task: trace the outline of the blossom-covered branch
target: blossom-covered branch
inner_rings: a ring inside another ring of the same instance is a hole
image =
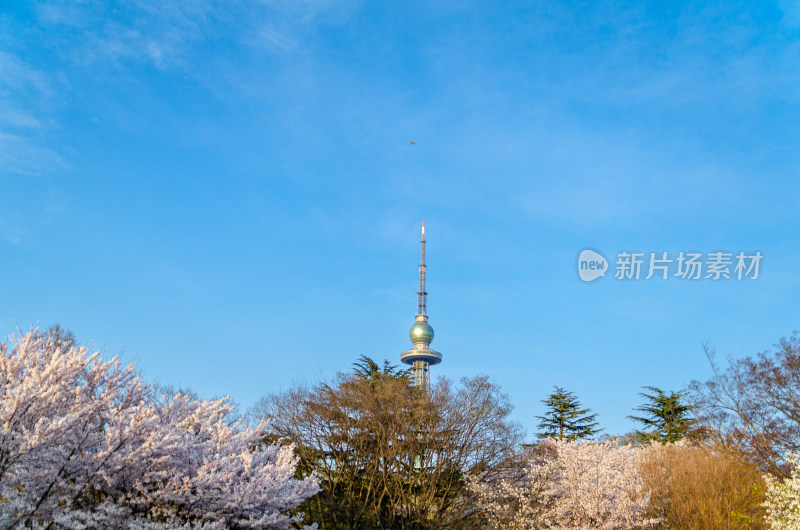
[[[233,408],[226,399],[203,401],[182,394],[158,399],[152,387],[138,379],[133,364],[123,365],[117,359],[103,360],[99,355],[34,330],[17,338],[10,346],[0,342],[0,528],[59,525],[66,528],[115,527],[177,528],[189,524],[196,528],[286,528],[303,517],[288,513],[319,490],[314,477],[294,479],[297,463],[292,446],[262,445],[263,425],[253,429],[227,420]]]

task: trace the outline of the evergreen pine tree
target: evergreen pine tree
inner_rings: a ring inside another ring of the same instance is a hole
[[[353,364],[353,372],[358,378],[371,381],[375,381],[381,378],[407,379],[410,375],[410,370],[404,369],[396,365],[391,364],[388,360],[384,360],[382,370],[378,363],[368,356],[361,355],[358,361]]]
[[[538,426],[542,431],[536,435],[541,439],[552,438],[569,442],[595,435],[602,430],[597,428],[598,424],[595,420],[598,414],[589,414],[591,409],[582,407],[574,393],[556,386],[555,391],[542,401],[549,408],[544,416],[537,416],[541,421]]]
[[[664,444],[677,441],[690,434],[689,429],[698,421],[690,416],[692,407],[682,402],[684,392],[666,392],[656,387],[648,386],[642,387],[652,392],[652,394],[640,393],[648,402],[634,410],[645,413],[645,416],[629,416],[629,418],[642,424],[644,428],[635,433],[641,441],[659,440]]]

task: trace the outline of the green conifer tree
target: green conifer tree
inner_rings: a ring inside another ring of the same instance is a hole
[[[634,410],[645,413],[645,416],[629,416],[629,418],[642,424],[644,429],[634,432],[641,441],[658,440],[665,444],[669,442],[675,442],[691,434],[690,428],[698,421],[690,416],[692,407],[682,402],[685,392],[666,392],[656,387],[645,386],[652,394],[640,393],[648,402]]]
[[[368,356],[361,355],[358,361],[353,364],[353,373],[359,378],[364,380],[375,381],[381,378],[408,379],[410,376],[410,370],[401,368],[400,366],[394,365],[387,360],[384,360],[382,370],[378,363]]]
[[[541,421],[538,426],[541,431],[537,435],[539,439],[553,438],[569,442],[593,436],[603,430],[597,428],[598,424],[595,420],[598,414],[589,414],[591,409],[582,407],[574,393],[556,386],[555,391],[542,401],[549,408],[544,416],[537,416]]]

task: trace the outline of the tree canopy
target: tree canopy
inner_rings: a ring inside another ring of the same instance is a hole
[[[387,360],[384,360],[382,369],[378,363],[368,356],[362,355],[357,362],[353,363],[353,375],[362,379],[374,381],[384,377],[399,379],[408,378],[409,371],[391,363]]]
[[[659,388],[651,386],[645,386],[651,393],[639,393],[642,397],[646,399],[646,403],[634,410],[644,413],[644,416],[629,416],[629,418],[643,425],[644,429],[639,430],[635,433],[641,441],[659,441],[663,443],[675,442],[690,434],[690,428],[698,422],[691,416],[692,406],[684,402],[684,392],[663,391]]]
[[[712,378],[705,382],[693,381],[690,386],[691,396],[699,418],[711,436],[723,445],[743,451],[759,462],[763,468],[775,474],[788,477],[790,468],[787,464],[788,455],[800,453],[800,332],[796,331],[789,337],[781,339],[773,349],[741,359],[729,359],[727,368],[720,365],[711,349],[704,347],[713,372]]]
[[[0,528],[285,528],[303,518],[287,513],[318,491],[315,478],[295,477],[298,462],[291,445],[259,444],[264,425],[254,429],[227,421],[233,407],[224,399],[207,401],[180,394],[159,397],[153,387],[137,378],[134,366],[102,357],[77,346],[72,335],[58,328],[42,333],[34,330],[0,346]]]
[[[598,424],[595,420],[598,414],[590,414],[590,408],[583,408],[574,393],[556,386],[553,391],[543,402],[547,407],[547,411],[544,416],[536,416],[541,420],[538,426],[541,431],[537,434],[537,438],[553,438],[562,441],[573,441],[593,436],[603,430],[597,428]]]
[[[401,529],[468,528],[476,515],[465,485],[468,476],[490,475],[502,467],[521,439],[520,428],[508,419],[511,407],[506,396],[484,376],[464,379],[456,387],[442,377],[427,394],[412,386],[403,371],[389,365],[380,370],[374,361],[363,357],[351,372],[339,374],[332,382],[294,388],[285,393],[266,397],[258,405],[261,415],[269,421],[274,437],[296,443],[302,472],[314,471],[320,480],[321,492],[301,506],[309,518],[327,529],[393,528]]]

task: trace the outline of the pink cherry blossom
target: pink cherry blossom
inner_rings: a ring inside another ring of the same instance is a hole
[[[64,348],[36,330],[19,336],[10,346],[0,342],[0,528],[36,527],[105,528],[286,528],[303,517],[288,513],[319,490],[314,477],[295,479],[297,461],[292,446],[261,444],[264,425],[252,429],[229,419],[234,407],[225,399],[206,401],[179,394],[169,398],[156,395],[154,388],[137,378],[135,368],[77,347]]]

